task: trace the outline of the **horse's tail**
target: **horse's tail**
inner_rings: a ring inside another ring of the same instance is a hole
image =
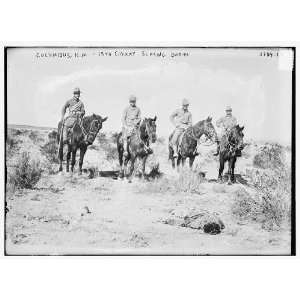
[[[117,147],[119,159],[119,163],[121,167],[123,163],[123,150],[124,152],[123,145],[121,140],[122,136],[122,132],[121,131],[118,135],[116,141],[117,139]]]
[[[59,122],[58,127],[57,141],[58,143],[58,155],[59,159],[61,159],[62,161],[63,155],[63,130],[64,124],[63,122]]]

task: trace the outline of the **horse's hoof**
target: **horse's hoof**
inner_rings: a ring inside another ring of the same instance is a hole
[[[234,184],[230,181],[229,180],[227,184],[229,185],[231,185]]]
[[[128,183],[132,183],[132,180],[130,179],[128,179]]]

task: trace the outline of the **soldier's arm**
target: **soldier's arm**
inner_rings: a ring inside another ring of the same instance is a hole
[[[141,111],[139,107],[138,110],[138,111],[136,123],[139,124],[141,121]]]
[[[84,105],[82,102],[81,109],[81,116],[82,118],[85,114],[85,110]]]
[[[62,109],[61,115],[61,119],[63,119],[66,112],[66,110],[69,106],[70,104],[68,100],[64,105]]]
[[[123,113],[122,118],[122,124],[125,128],[127,126],[126,122],[127,112],[127,108],[126,108]]]
[[[188,120],[188,126],[192,126],[192,114],[190,113]]]

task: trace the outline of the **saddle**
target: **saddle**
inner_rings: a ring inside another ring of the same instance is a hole
[[[179,146],[181,145],[184,134],[186,131],[185,129],[184,131],[182,131],[178,137],[176,144],[177,149],[179,150]],[[172,133],[170,137],[170,139],[172,139],[174,135],[176,128]]]

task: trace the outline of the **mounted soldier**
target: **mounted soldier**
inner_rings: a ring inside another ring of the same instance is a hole
[[[226,115],[218,120],[217,119],[216,126],[220,128],[221,128],[221,132],[220,136],[217,141],[217,151],[214,155],[216,156],[219,155],[220,149],[220,144],[224,139],[224,141],[227,140],[228,136],[228,134],[232,128],[236,126],[237,124],[237,120],[232,114],[232,108],[229,106],[227,106],[226,109]]]
[[[62,109],[62,111],[61,120],[63,125],[62,140],[63,142],[67,141],[70,130],[71,130],[75,123],[78,119],[81,121],[85,113],[84,105],[82,101],[80,99],[81,92],[79,88],[75,88],[73,92],[73,98],[72,98],[65,103]],[[65,114],[67,109],[68,109],[68,114],[65,118]]]
[[[94,141],[103,124],[107,119],[107,117],[103,118],[99,115],[93,114],[89,116],[85,116],[85,112],[84,105],[80,99],[80,95],[81,93],[79,88],[75,88],[73,92],[74,95],[72,99],[68,100],[63,107],[62,110],[61,120],[58,124],[58,130],[57,141],[59,145],[58,150],[58,156],[60,165],[58,171],[62,171],[64,144],[67,144],[66,167],[66,172],[69,172],[70,158],[71,160],[71,171],[73,172],[75,163],[76,153],[78,149],[80,150],[79,167],[79,174],[82,174],[82,170],[83,160],[88,146],[93,144]],[[67,109],[69,114],[65,117]]]
[[[170,141],[170,145],[173,149],[174,155],[173,153],[173,158],[179,157],[178,156],[178,146],[179,138],[184,132],[188,127],[192,126],[192,115],[190,111],[188,109],[189,105],[189,101],[187,99],[183,99],[182,102],[182,108],[178,109],[171,114],[170,119],[170,120],[175,127],[175,129]]]
[[[130,106],[126,107],[123,113],[122,120],[122,130],[123,144],[124,152],[123,154],[125,157],[128,156],[128,141],[133,134],[138,128],[141,122],[141,112],[140,108],[136,106],[136,100],[137,100],[136,96],[132,95],[129,99]],[[145,143],[144,148],[147,154],[149,154],[153,153],[151,149]]]

